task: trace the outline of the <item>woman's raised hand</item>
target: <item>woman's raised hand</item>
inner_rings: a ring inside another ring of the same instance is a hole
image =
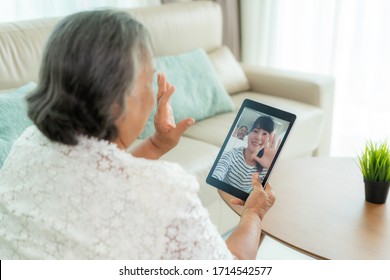
[[[276,154],[281,142],[281,140],[279,140],[276,144],[276,135],[273,131],[273,133],[271,133],[268,141],[262,147],[264,150],[263,156],[261,158],[256,156],[255,155],[254,159],[265,168],[269,168]]]
[[[181,136],[187,128],[188,128],[196,121],[192,118],[188,118],[183,120],[176,124],[175,122],[172,108],[170,104],[170,98],[175,91],[175,87],[168,82],[164,73],[159,73],[157,78],[158,80],[157,105],[157,110],[154,117],[155,134],[151,138],[152,143],[159,149],[165,153],[177,145],[179,141]]]

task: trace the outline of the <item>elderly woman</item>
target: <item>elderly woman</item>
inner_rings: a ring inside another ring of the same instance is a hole
[[[127,149],[141,133],[154,104],[152,85],[154,70],[152,66],[152,47],[149,33],[141,24],[124,12],[108,10],[98,10],[78,13],[67,17],[58,24],[48,41],[42,62],[38,87],[28,98],[28,113],[35,125],[27,129],[15,143],[0,173],[0,241],[0,259],[213,259],[254,258],[259,244],[261,229],[261,220],[273,203],[274,197],[271,189],[264,191],[254,179],[254,191],[246,202],[236,200],[232,203],[244,205],[241,221],[225,243],[210,220],[196,193],[199,187],[195,177],[187,173],[177,164],[155,160],[175,146],[186,129],[194,123],[193,119],[186,119],[175,125],[169,100],[175,89],[162,74],[158,75],[157,112],[155,116],[155,134],[129,153]]]

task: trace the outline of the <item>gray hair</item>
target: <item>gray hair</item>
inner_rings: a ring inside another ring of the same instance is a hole
[[[125,96],[130,93],[146,59],[152,59],[152,45],[149,33],[146,28],[127,13],[122,11],[106,10],[96,10],[77,13],[66,17],[58,23],[48,40],[43,56],[37,89],[27,97],[28,115],[43,134],[53,141],[71,145],[77,145],[77,135],[81,134],[96,137],[100,139],[113,140],[119,135],[114,122],[126,109]]]

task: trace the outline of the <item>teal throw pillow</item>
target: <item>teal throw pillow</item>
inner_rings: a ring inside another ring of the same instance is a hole
[[[206,53],[203,49],[196,49],[192,51],[178,55],[157,57],[154,60],[154,64],[156,76],[153,82],[154,93],[157,94],[157,73],[165,73],[167,79],[176,89],[170,101],[173,110],[175,122],[177,123],[185,118],[192,117],[197,121],[201,120],[220,113],[234,111],[234,106],[232,100],[223,85]],[[145,138],[155,133],[153,119],[156,108],[156,105],[150,116],[143,132],[139,138]]]
[[[1,168],[11,148],[13,143],[23,132],[26,128],[32,125],[31,121],[27,115],[27,106],[25,98],[26,94],[33,90],[36,86],[36,84],[31,82],[19,88],[0,93],[0,168]]]

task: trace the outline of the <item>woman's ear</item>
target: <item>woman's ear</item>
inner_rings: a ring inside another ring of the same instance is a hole
[[[123,115],[122,109],[120,105],[118,103],[114,103],[111,107],[111,115],[114,120],[118,119],[122,115]]]

